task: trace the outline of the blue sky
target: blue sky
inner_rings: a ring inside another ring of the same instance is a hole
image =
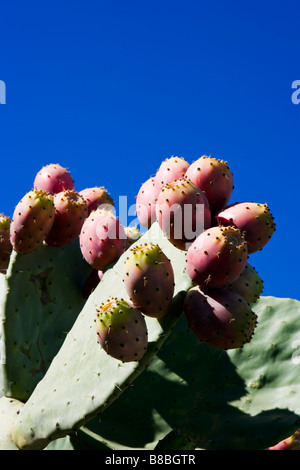
[[[44,164],[58,163],[70,169],[77,190],[93,186],[105,186],[115,200],[126,194],[129,205],[134,204],[140,185],[157,170],[162,160],[172,155],[182,156],[190,162],[205,154],[226,160],[233,172],[235,188],[230,202],[254,201],[268,204],[275,218],[277,229],[271,241],[262,251],[251,256],[249,260],[264,280],[264,295],[300,299],[298,238],[299,228],[298,204],[299,190],[300,105],[292,104],[292,82],[300,79],[300,35],[299,20],[300,6],[298,1],[257,2],[221,1],[111,1],[23,1],[15,0],[1,5],[0,56],[0,79],[6,83],[6,104],[0,106],[0,124],[2,175],[0,190],[0,211],[11,217],[15,205],[32,186],[35,175]]]

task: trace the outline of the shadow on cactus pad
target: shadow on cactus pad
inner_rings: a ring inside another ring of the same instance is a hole
[[[299,331],[300,313],[300,302],[292,299],[279,299],[272,297],[263,297],[252,306],[258,317],[258,326],[252,341],[240,349],[225,352],[212,348],[197,340],[182,317],[148,368],[118,400],[102,413],[101,419],[91,421],[87,426],[104,439],[125,446],[153,446],[153,442],[163,434],[167,435],[170,429],[175,430],[181,438],[193,442],[195,447],[209,450],[230,449],[237,450],[241,449],[262,450],[295,432],[300,423],[300,406],[298,398],[300,391]],[[129,422],[131,432],[127,432]]]

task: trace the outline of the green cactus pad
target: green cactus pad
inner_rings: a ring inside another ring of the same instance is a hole
[[[14,421],[18,415],[24,404],[17,400],[12,399],[2,396],[0,399],[0,450],[18,450],[17,446],[16,446],[12,440],[11,430],[13,425]]]
[[[44,449],[47,450],[85,450],[101,450],[108,451],[112,450],[107,443],[102,441],[100,437],[94,433],[84,428],[80,428],[70,436],[69,435],[59,439],[53,441]]]
[[[37,384],[44,376],[53,358],[57,353],[70,329],[85,303],[81,287],[91,270],[82,257],[77,241],[67,247],[55,248],[43,245],[33,253],[22,255],[13,251],[6,276],[1,275],[0,284],[1,299],[0,310],[0,345],[1,349],[0,366],[0,394],[24,401],[28,399]]]
[[[272,297],[261,297],[252,307],[258,318],[258,324],[252,340],[241,349],[222,351],[201,343],[188,327],[184,317],[181,317],[174,330],[147,369],[134,383],[134,387],[122,394],[122,401],[118,401],[102,413],[101,420],[96,427],[103,440],[110,439],[124,445],[132,444],[134,437],[127,434],[125,424],[130,415],[132,428],[140,429],[138,425],[141,413],[144,417],[151,416],[154,411],[167,425],[182,437],[191,440],[197,448],[212,450],[262,450],[293,434],[300,426],[300,302],[292,299],[280,299]],[[157,424],[153,421],[145,422],[149,436],[157,431]],[[137,442],[140,436],[135,435]]]
[[[175,277],[175,289],[173,301],[168,314],[160,320],[153,318],[146,318],[148,333],[148,348],[141,361],[124,363],[107,355],[105,351],[98,344],[94,324],[97,309],[101,303],[112,297],[120,297],[128,300],[123,280],[125,252],[115,265],[106,271],[101,282],[89,298],[44,377],[37,386],[18,417],[13,430],[13,440],[19,448],[36,449],[45,448],[51,440],[62,437],[80,427],[103,410],[119,396],[146,367],[162,345],[182,314],[182,307],[186,291],[191,287],[191,282],[184,270],[185,253],[177,249],[165,239],[155,223],[151,228],[137,243],[151,241],[159,244],[174,265]]]

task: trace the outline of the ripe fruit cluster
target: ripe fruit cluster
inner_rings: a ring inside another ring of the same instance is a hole
[[[191,164],[182,158],[172,156],[161,163],[155,175],[142,184],[137,196],[137,214],[142,225],[149,228],[156,220],[164,234],[175,247],[186,252],[186,271],[195,285],[186,295],[184,310],[189,326],[201,340],[217,348],[224,349],[241,347],[251,339],[256,325],[257,319],[250,306],[261,295],[263,283],[255,269],[248,262],[249,255],[262,249],[271,238],[275,230],[274,219],[267,205],[253,202],[239,202],[228,205],[234,188],[232,173],[227,162],[203,155]]]
[[[263,283],[255,269],[248,262],[249,255],[262,249],[276,231],[273,217],[267,205],[253,202],[240,202],[228,205],[233,191],[233,176],[227,162],[203,155],[190,165],[185,159],[172,156],[161,163],[155,175],[142,184],[137,196],[136,213],[141,225],[148,228],[156,221],[165,237],[177,248],[185,252],[185,270],[195,286],[186,293],[184,311],[188,324],[200,340],[220,349],[239,348],[251,340],[257,321],[256,315],[251,311],[251,304],[261,295]],[[95,319],[98,342],[108,354],[124,362],[141,359],[147,348],[148,335],[145,316],[160,319],[168,313],[174,295],[174,274],[171,262],[163,252],[158,244],[148,243],[130,246],[140,235],[139,231],[131,227],[123,227],[113,210],[114,202],[104,187],[95,187],[76,191],[74,181],[69,171],[58,164],[50,164],[43,167],[35,176],[33,187],[16,206],[12,220],[2,214],[0,218],[0,271],[6,273],[12,249],[22,255],[30,254],[43,244],[54,247],[63,247],[78,239],[83,258],[94,269],[83,290],[86,299],[101,280],[105,269],[128,249],[122,278],[130,301],[116,298],[110,299],[100,306]]]
[[[239,348],[251,340],[257,323],[257,318],[250,305],[257,300],[263,289],[263,282],[254,268],[248,262],[249,254],[261,250],[271,237],[275,229],[273,218],[266,204],[252,203],[239,203],[228,205],[233,189],[233,176],[227,163],[207,156],[203,156],[190,165],[184,158],[172,157],[163,161],[155,176],[150,178],[142,184],[137,196],[137,215],[141,225],[148,228],[156,221],[163,233],[175,247],[186,252],[186,271],[195,285],[186,294],[184,311],[188,324],[200,340],[220,349]],[[139,360],[147,349],[147,327],[143,320],[146,316],[161,318],[168,313],[174,290],[174,275],[172,265],[158,245],[149,244],[136,245],[129,250],[125,263],[124,282],[130,301],[113,299],[122,306],[122,331],[128,331],[127,342],[121,339],[119,322],[114,320],[118,307],[109,300],[101,306],[96,321],[97,331],[100,343],[107,353],[122,361]],[[131,317],[139,317],[139,335]],[[140,335],[141,322],[144,326]]]
[[[117,217],[113,213],[114,201],[104,187],[93,187],[84,189],[80,191],[75,190],[75,183],[69,171],[58,164],[50,164],[43,167],[35,176],[32,189],[22,198],[16,206],[11,220],[2,214],[0,222],[0,234],[2,262],[1,271],[5,273],[8,267],[10,255],[13,250],[20,254],[25,255],[33,252],[43,244],[54,247],[62,247],[70,244],[79,238],[83,256],[90,265],[98,270],[105,268],[107,264],[113,262],[125,251],[127,236]],[[118,236],[118,231],[122,231],[122,242],[114,242],[107,236],[113,229]],[[97,225],[97,231],[95,240],[95,228],[93,223],[96,219]],[[101,247],[97,246],[97,239],[101,240]]]

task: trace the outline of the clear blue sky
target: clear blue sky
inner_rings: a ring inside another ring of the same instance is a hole
[[[6,83],[6,104],[0,106],[1,163],[0,211],[12,217],[14,207],[24,194],[31,189],[36,172],[45,164],[58,163],[70,169],[78,190],[91,186],[105,186],[117,202],[120,195],[128,197],[128,205],[133,204],[140,185],[157,170],[161,161],[172,155],[179,155],[191,162],[204,154],[227,160],[233,173],[235,187],[231,201],[251,201],[267,203],[275,217],[277,230],[269,245],[249,259],[264,280],[264,294],[300,299],[299,278],[299,194],[300,106],[292,103],[292,82],[300,79],[300,1],[251,2],[231,1],[102,1],[54,0],[50,2],[17,0],[1,4],[0,53],[0,79]]]

